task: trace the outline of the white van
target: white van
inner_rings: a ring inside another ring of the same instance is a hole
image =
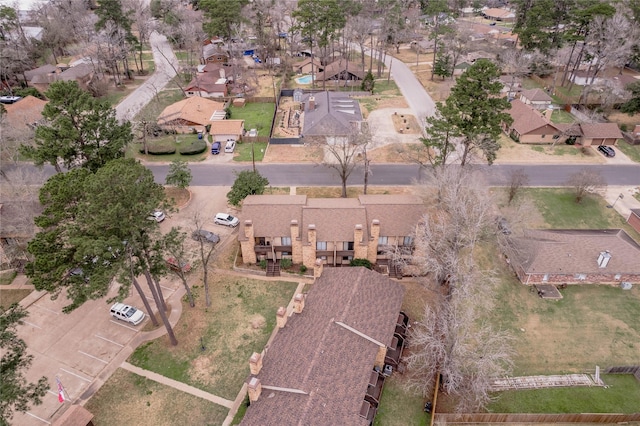
[[[225,147],[225,153],[233,153],[235,149],[235,144],[236,144],[235,140],[227,140]]]

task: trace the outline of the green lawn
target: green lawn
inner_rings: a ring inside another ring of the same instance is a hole
[[[618,140],[616,147],[626,155],[632,160],[640,163],[640,145],[631,145],[623,140]]]
[[[242,162],[252,161],[252,144],[253,146],[253,155],[256,162],[262,161],[268,144],[266,143],[257,143],[253,144],[249,142],[244,143],[236,144],[236,155],[232,160]]]
[[[425,426],[429,424],[430,416],[423,412],[424,402],[422,397],[410,394],[402,389],[400,381],[402,377],[396,373],[385,380],[384,387],[374,425],[378,426],[403,426],[407,425],[418,426]]]
[[[183,302],[183,313],[174,330],[179,343],[177,347],[171,347],[166,338],[159,339],[141,346],[131,355],[129,362],[143,368],[191,385],[227,399],[234,400],[248,373],[248,359],[252,353],[262,351],[275,325],[275,313],[278,307],[287,305],[297,285],[291,282],[268,282],[252,279],[210,275],[212,306],[208,308],[204,305],[203,289],[197,286],[193,288],[196,298],[196,308],[191,308]]]
[[[600,376],[608,387],[575,387],[512,391],[502,392],[497,402],[493,403],[489,406],[489,411],[497,413],[634,413],[639,411],[640,391],[640,383],[631,374],[625,375],[604,375]]]
[[[244,129],[258,129],[258,136],[269,136],[275,110],[275,105],[271,103],[245,103],[244,107],[239,107],[231,106],[231,119],[241,119],[245,120]]]
[[[572,191],[568,189],[528,188],[522,190],[522,194],[532,200],[542,215],[547,225],[552,228],[562,228],[566,229],[575,228],[618,228],[623,227],[627,229],[624,219],[614,210],[606,208],[607,202],[602,198],[596,195],[588,195],[579,204],[575,202],[575,197]]]
[[[373,94],[391,94],[400,97],[401,93],[395,82],[396,81],[391,80],[387,81],[388,80],[376,80],[374,86]]]
[[[104,426],[118,426],[131,423],[139,425],[169,426],[176,425],[221,425],[226,417],[229,410],[224,407],[158,383],[122,369],[118,369],[91,398],[86,404],[86,408],[95,416],[93,420],[94,424]]]
[[[574,116],[568,112],[560,109],[554,109],[552,113],[551,120],[554,123],[574,123],[576,120]]]

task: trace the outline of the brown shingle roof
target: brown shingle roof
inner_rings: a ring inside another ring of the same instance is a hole
[[[56,66],[50,64],[46,64],[44,65],[34,69],[30,70],[24,72],[26,79],[30,81],[34,76],[39,75],[50,74],[54,74],[57,70]]]
[[[415,227],[422,217],[425,211],[424,205],[418,197],[407,195],[361,195],[359,198],[361,204],[366,207],[367,217],[366,223],[369,229],[373,220],[380,220],[380,236],[395,237],[412,235]]]
[[[514,119],[511,127],[521,135],[525,135],[535,130],[548,125],[554,127],[556,126],[544,118],[541,113],[540,113],[533,108],[525,104],[517,98],[511,102],[511,109],[505,111]]]
[[[326,66],[323,71],[317,75],[316,80],[320,81],[332,79],[344,71],[354,75],[359,79],[364,79],[364,73],[361,66],[353,62],[348,61],[344,59],[339,59]]]
[[[158,124],[165,124],[177,120],[184,120],[202,125],[206,125],[211,123],[210,119],[215,111],[222,111],[225,105],[222,103],[195,96],[177,102],[165,108],[158,118]]]
[[[585,138],[624,138],[618,127],[617,123],[581,123],[580,127]]]
[[[384,276],[364,268],[349,268],[325,268],[321,276],[314,284],[307,296],[304,311],[289,318],[286,326],[278,331],[264,358],[262,371],[257,375],[263,386],[272,386],[300,390],[306,394],[295,394],[283,391],[263,388],[261,397],[249,406],[241,425],[366,425],[367,421],[359,416],[378,348],[375,343],[337,324],[341,322],[385,345],[390,346],[405,290],[398,284]]]
[[[313,224],[316,228],[316,242],[354,241],[354,233],[355,225],[362,225],[364,230],[363,235],[363,242],[368,241],[368,235],[366,231],[366,212],[357,199],[308,199],[307,206],[303,207],[302,238],[304,243],[308,242],[308,226]]]
[[[201,73],[189,83],[185,90],[188,91],[196,91],[200,90],[205,91],[210,93],[217,92],[222,92],[226,96],[227,92],[227,88],[226,83],[217,83],[221,78],[219,77],[219,73],[211,72],[213,73],[205,72],[206,73]]]
[[[622,229],[603,229],[601,230],[526,230],[525,237],[515,241],[521,249],[520,262],[526,273],[545,274],[579,274],[598,273],[603,271],[617,273],[640,273],[640,246]],[[597,261],[599,254],[608,250],[612,256],[605,270],[598,267]]]
[[[244,120],[215,120],[211,122],[210,134],[214,136],[217,135],[233,135],[242,136],[244,129]]]
[[[13,104],[4,105],[7,112],[5,119],[5,124],[7,127],[23,129],[43,119],[42,112],[47,102],[30,95]]]
[[[276,237],[289,236],[291,220],[297,220],[299,225],[302,223],[302,206],[306,203],[307,197],[303,195],[271,195],[265,196],[251,195],[246,197],[243,203],[242,212],[238,215],[242,224],[246,220],[252,220],[255,237]],[[241,229],[239,236],[239,240],[245,240],[244,234]]]
[[[521,91],[521,97],[527,98],[529,100],[533,102],[552,102],[553,100],[549,95],[542,90],[537,88],[535,89],[530,89]]]

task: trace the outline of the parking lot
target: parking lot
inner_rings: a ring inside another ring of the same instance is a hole
[[[129,346],[147,322],[148,318],[138,326],[132,326],[110,316],[107,300],[117,294],[117,285],[113,284],[106,297],[87,302],[69,314],[62,313],[63,307],[69,303],[63,293],[54,301],[47,293],[28,306],[29,315],[18,329],[19,336],[25,340],[29,354],[34,356],[32,366],[25,372],[28,382],[36,382],[41,375],[47,377],[50,388],[41,405],[32,406],[26,414],[16,413],[12,425],[26,425],[51,424],[54,418],[80,397],[87,398],[86,391],[95,392],[99,386],[93,385],[95,379],[107,370],[113,371],[128,355],[133,348]],[[233,229],[213,224],[213,218],[216,212],[235,212],[227,208],[225,195],[229,187],[203,188],[193,188],[192,197],[188,204],[161,223],[161,229],[164,233],[174,226],[180,226],[190,235],[193,228],[193,215],[197,212],[201,215],[205,228],[219,234],[223,240],[234,237]],[[169,299],[182,285],[178,278],[170,275],[160,281],[165,299]],[[139,308],[144,308],[139,295],[133,293],[123,301]],[[62,383],[67,401],[63,404],[58,401],[56,377]],[[187,248],[195,249],[198,243],[187,237]],[[145,295],[153,307],[153,300],[147,288]],[[142,277],[138,280],[145,290],[146,283]]]

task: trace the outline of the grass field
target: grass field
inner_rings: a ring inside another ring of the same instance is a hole
[[[263,160],[267,147],[267,143],[243,143],[239,144],[236,144],[236,148],[235,150],[236,154],[232,160],[242,162],[252,161],[252,145],[253,147],[253,155],[256,162],[259,162]]]
[[[632,160],[640,163],[640,145],[631,145],[626,142],[620,139],[616,147],[626,155]]]
[[[407,425],[418,426],[425,426],[429,424],[430,418],[423,410],[424,405],[422,397],[409,394],[402,389],[401,378],[403,377],[395,374],[385,380],[383,391],[380,401],[379,409],[374,422],[375,426],[403,426]]]
[[[218,405],[139,376],[122,369],[118,369],[86,404],[86,408],[95,415],[92,423],[103,426],[119,426],[125,424],[168,426],[181,424],[188,425],[218,425],[222,424],[228,412],[227,408]]]
[[[254,128],[258,130],[258,136],[269,136],[274,115],[275,109],[275,105],[271,103],[245,103],[244,107],[237,107],[231,106],[231,119],[241,119],[245,120],[244,129],[252,129]]]
[[[13,304],[19,302],[27,296],[33,291],[29,289],[0,289],[0,310],[6,309]]]
[[[148,137],[147,139],[148,143],[166,143],[176,147],[176,151],[174,154],[166,155],[146,155],[139,152],[143,145],[140,140],[128,145],[126,153],[126,157],[133,157],[152,162],[170,162],[176,160],[180,160],[190,162],[194,162],[201,161],[207,157],[208,153],[207,149],[202,153],[194,155],[183,155],[178,152],[179,148],[196,140],[198,136],[194,134],[180,134],[176,135],[166,135],[158,137]],[[177,138],[178,143],[174,142]]]
[[[227,399],[234,400],[248,372],[248,360],[252,352],[262,350],[275,324],[275,312],[279,306],[286,306],[296,287],[296,283],[286,282],[268,282],[252,279],[232,277],[217,274],[210,277],[211,307],[206,309],[202,287],[194,286],[193,291],[196,298],[196,308],[191,308],[185,303],[181,318],[174,329],[179,345],[173,348],[165,337],[141,346],[131,355],[130,363],[202,389]],[[202,350],[202,343],[206,349]]]

